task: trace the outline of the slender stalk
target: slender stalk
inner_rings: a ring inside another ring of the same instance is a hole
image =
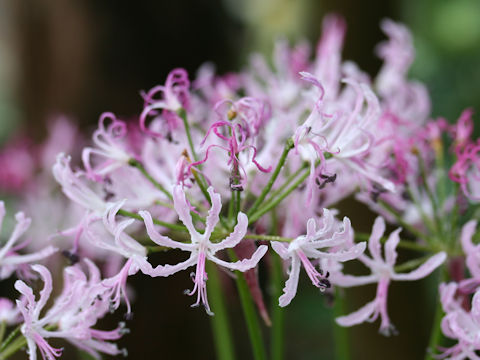
[[[0,352],[2,352],[10,343],[20,332],[21,328],[21,325],[20,325],[15,328],[15,329],[11,331],[5,340],[1,345],[0,348]]]
[[[187,231],[186,227],[182,225],[169,223],[165,222],[155,219],[152,220],[155,224],[163,226],[172,230],[181,231]],[[139,215],[135,213],[122,209],[118,210],[118,214],[128,217],[143,221],[143,218]]]
[[[246,234],[244,238],[256,240],[270,241],[289,242],[293,241],[293,238],[290,238],[273,235],[264,235],[250,234]]]
[[[284,283],[283,274],[282,262],[280,258],[277,254],[272,254],[271,258],[272,260],[272,289],[273,287],[272,296],[271,312],[272,314],[271,341],[271,360],[280,360],[284,359],[284,333],[285,313],[283,308],[278,305],[278,298],[282,295],[283,283]]]
[[[227,310],[224,297],[222,291],[219,274],[217,269],[211,262],[207,262],[208,281],[207,284],[209,299],[213,309],[215,309],[215,316],[211,316],[211,322],[217,357],[220,360],[235,360],[235,354]]]
[[[385,202],[381,200],[379,200],[380,205],[393,216],[394,216],[396,221],[400,225],[405,229],[414,235],[417,239],[421,239],[425,238],[425,235],[421,232],[409,224],[404,221],[400,216],[395,209],[392,208],[392,206]]]
[[[258,197],[250,209],[248,210],[247,215],[253,214],[262,203],[265,198],[270,191],[286,161],[289,151],[294,147],[293,140],[289,139],[285,145],[284,149],[278,162],[276,167],[269,180],[267,184]]]
[[[414,242],[402,240],[396,245],[401,248],[418,251],[423,252],[436,252],[436,249],[433,249],[432,247],[420,245]],[[368,241],[370,237],[370,234],[364,233],[355,233],[355,236],[356,240],[364,241]],[[379,240],[383,243],[385,243],[387,239],[383,237]]]
[[[196,154],[193,142],[191,135],[191,133],[186,111],[182,108],[177,112],[178,114],[182,119],[187,137],[190,149],[190,150],[195,161],[195,162],[198,161],[198,155]]]
[[[270,198],[273,198],[279,194],[288,187],[289,184],[299,175],[306,169],[308,168],[308,163],[304,163],[302,166],[297,169],[294,173],[289,176],[281,186],[270,193]]]
[[[10,343],[10,345],[5,348],[0,354],[0,360],[4,360],[8,358],[19,350],[27,344],[27,342],[26,338],[22,335],[18,337],[14,340],[14,341]]]
[[[266,352],[263,340],[262,332],[259,321],[252,298],[249,291],[247,283],[243,274],[239,271],[235,271],[236,275],[236,282],[243,311],[251,344],[254,357],[255,360],[267,360]],[[235,261],[239,259],[230,248],[228,252],[231,260]]]
[[[249,218],[250,224],[257,220],[266,213],[273,209],[275,207],[289,195],[309,176],[309,171],[307,171],[298,179],[284,192],[274,199],[270,199],[265,206],[261,208]]]
[[[442,339],[441,326],[441,321],[444,314],[443,311],[442,305],[437,292],[436,297],[436,303],[434,316],[429,343],[426,355],[424,360],[434,360],[438,358],[435,355],[437,347],[439,346]],[[443,265],[437,270],[438,274],[437,278],[436,287],[438,290],[438,284],[448,280],[448,275],[447,270],[445,265]]]
[[[333,333],[335,344],[335,352],[337,360],[348,360],[351,356],[350,351],[350,347],[348,335],[348,328],[342,327],[335,323],[334,319],[345,314],[347,312],[346,303],[346,298],[340,292],[337,287],[335,294],[335,301],[333,311]]]
[[[159,183],[148,173],[142,164],[138,161],[134,159],[130,159],[128,162],[129,165],[137,168],[154,186],[162,192],[172,201],[173,197],[171,193],[169,192]]]
[[[2,343],[5,333],[7,325],[5,321],[1,321],[0,324],[0,344]]]

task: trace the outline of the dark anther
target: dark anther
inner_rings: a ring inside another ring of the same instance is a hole
[[[376,183],[374,183],[372,187],[372,190],[370,195],[372,200],[372,201],[377,202],[380,195],[385,192],[387,191],[384,187]]]
[[[105,194],[104,197],[104,201],[108,202],[109,201],[114,197],[114,193],[109,191],[105,189],[104,190]]]
[[[323,189],[328,183],[334,183],[336,179],[337,175],[335,174],[331,175],[325,175],[323,174],[318,177],[317,177],[315,181],[319,189]],[[322,179],[323,179],[323,181],[319,180]]]
[[[230,176],[230,180],[229,182],[231,190],[236,191],[242,191],[244,190],[242,186],[238,184],[238,180],[237,178],[232,176],[231,178]]]
[[[73,265],[77,263],[80,259],[78,255],[72,252],[67,250],[63,250],[62,253],[63,256],[68,259],[71,265]]]
[[[319,281],[319,285],[321,289],[321,290],[324,291],[326,289],[330,288],[331,286],[331,284],[329,280],[325,278],[326,279],[322,279]],[[322,290],[322,289],[323,287],[323,290]]]

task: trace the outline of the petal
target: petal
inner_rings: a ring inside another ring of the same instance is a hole
[[[279,306],[284,307],[288,305],[296,295],[298,284],[300,269],[300,260],[297,256],[293,256],[288,280],[286,281],[285,286],[283,290],[283,295],[280,296],[279,301]]]
[[[366,242],[362,242],[355,245],[346,250],[342,250],[334,252],[323,252],[313,249],[305,249],[305,253],[307,254],[309,258],[314,258],[319,259],[321,258],[330,259],[342,262],[351,260],[356,258],[364,252],[366,248]]]
[[[167,237],[162,235],[155,229],[151,215],[148,211],[140,211],[139,214],[143,219],[146,227],[147,233],[151,240],[157,244],[161,246],[165,246],[171,248],[177,248],[186,251],[192,251],[194,247],[193,244],[187,244],[175,241]]]
[[[219,214],[222,207],[220,194],[215,193],[213,187],[210,186],[207,190],[210,196],[212,204],[207,216],[206,221],[206,226],[204,236],[207,239],[209,239],[211,234],[219,220]]]
[[[399,233],[403,229],[399,228],[397,229],[391,233],[386,243],[384,248],[385,254],[385,259],[387,264],[393,267],[394,266],[396,262],[397,256],[396,248],[400,240]]]
[[[213,262],[221,266],[228,268],[232,270],[237,270],[243,272],[250,269],[254,268],[267,251],[269,246],[264,245],[260,245],[257,249],[253,254],[249,260],[248,258],[241,260],[232,263],[221,260],[213,255],[207,254],[207,258]]]
[[[195,236],[200,236],[193,226],[192,218],[190,214],[190,207],[186,199],[184,191],[180,185],[174,186],[173,193],[174,207],[179,217],[182,222],[187,228],[189,232],[192,236],[197,235]]]
[[[379,280],[378,276],[374,274],[363,276],[359,276],[345,275],[341,273],[334,273],[330,278],[332,283],[341,287],[350,287],[359,286],[367,284],[375,283]]]
[[[40,315],[40,312],[46,304],[49,298],[52,291],[52,277],[50,271],[46,267],[42,265],[37,264],[32,266],[33,270],[39,273],[42,278],[44,283],[44,287],[40,292],[40,296],[35,308],[33,315],[34,319],[38,319]]]
[[[174,265],[160,265],[156,267],[147,274],[152,277],[166,277],[192,266],[196,264],[198,258],[196,254],[192,254],[189,259]]]
[[[348,315],[342,316],[335,319],[336,322],[341,326],[347,327],[359,324],[367,321],[374,312],[376,307],[376,301],[374,300],[365,305],[361,308],[354,312]]]
[[[475,220],[471,220],[465,224],[462,228],[461,235],[461,242],[464,253],[468,255],[470,251],[475,251],[476,247],[472,242],[472,237],[475,232],[476,227],[477,225],[477,221]]]
[[[226,238],[219,243],[213,244],[213,243],[209,245],[209,248],[213,254],[219,251],[227,248],[231,248],[237,245],[245,236],[247,231],[248,225],[248,220],[247,216],[243,213],[239,212],[237,219],[237,223],[235,227],[233,232]]]
[[[314,218],[310,218],[307,222],[307,233],[306,235],[307,239],[312,239],[315,237],[316,231],[316,223]]]
[[[445,252],[441,252],[431,257],[424,263],[416,269],[411,272],[407,273],[401,274],[394,273],[391,277],[392,279],[401,281],[406,280],[408,281],[413,280],[417,280],[427,276],[431,273],[438,267],[446,260],[447,256]]]
[[[385,223],[384,218],[380,216],[376,218],[374,223],[371,235],[368,242],[368,246],[370,253],[374,260],[379,262],[383,262],[381,255],[381,246],[380,239],[383,235],[385,231]]]
[[[22,255],[15,255],[9,256],[2,260],[2,265],[15,265],[29,263],[38,261],[47,257],[56,252],[58,249],[52,246],[48,246],[40,251],[30,254]]]
[[[282,259],[287,260],[290,256],[287,249],[288,249],[286,245],[282,242],[270,242],[271,246],[273,249]]]

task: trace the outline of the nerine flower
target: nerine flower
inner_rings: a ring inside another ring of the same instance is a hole
[[[228,153],[229,159],[227,163],[232,169],[232,175],[230,181],[231,187],[232,189],[241,190],[245,188],[246,178],[246,172],[239,158],[239,154],[246,150],[250,150],[253,152],[251,160],[260,171],[266,173],[270,172],[273,167],[264,168],[257,162],[256,158],[257,150],[255,146],[246,144],[246,131],[241,124],[235,124],[225,121],[217,121],[210,127],[202,143],[202,146],[211,132],[212,132],[220,139],[227,142],[227,146],[212,144],[207,147],[206,153],[204,159],[190,164],[188,169],[203,164],[208,160],[209,152],[212,148],[220,148]],[[223,134],[220,132],[223,127],[229,132],[228,136]]]
[[[480,244],[474,244],[472,241],[472,237],[475,232],[477,224],[477,220],[471,220],[463,226],[461,234],[461,242],[463,251],[466,256],[465,262],[472,278],[465,279],[460,282],[460,287],[464,293],[471,293],[477,289],[480,284]]]
[[[144,96],[146,106],[143,110],[140,116],[140,127],[142,131],[154,136],[164,137],[177,127],[178,116],[176,112],[182,108],[189,108],[189,90],[190,84],[186,70],[178,68],[171,71],[168,76],[165,85],[160,85],[156,86],[150,90]],[[146,124],[147,117],[153,115],[158,115],[157,110],[163,110],[167,124],[167,131],[163,134],[148,128]],[[161,97],[157,99],[154,96],[160,93]]]
[[[10,236],[3,246],[0,249],[0,279],[8,278],[21,265],[36,262],[49,256],[58,250],[52,246],[48,246],[41,250],[35,253],[22,255],[17,254],[17,250],[24,246],[20,245],[14,246],[20,238],[27,230],[31,223],[31,219],[26,217],[22,212],[18,212],[15,216],[16,222],[17,222]],[[6,214],[4,202],[0,200],[0,230],[1,230],[5,214]]]
[[[356,311],[348,315],[339,317],[335,321],[342,326],[351,326],[367,321],[374,322],[380,314],[381,320],[380,333],[387,336],[391,333],[395,331],[394,327],[391,323],[387,311],[387,298],[389,285],[392,280],[401,281],[413,281],[426,277],[445,261],[447,256],[445,252],[441,252],[431,257],[424,263],[416,269],[408,273],[397,273],[394,268],[397,257],[397,253],[396,248],[400,240],[399,235],[401,227],[390,234],[384,246],[384,256],[382,257],[382,248],[380,240],[385,232],[385,220],[381,217],[376,218],[368,244],[368,248],[370,253],[370,257],[363,254],[357,258],[371,270],[371,274],[364,276],[357,276],[345,275],[338,273],[333,277],[333,281],[338,285],[344,287],[350,287],[363,285],[373,283],[377,283],[377,291],[375,299]]]
[[[216,253],[222,250],[236,246],[245,236],[248,225],[248,217],[240,211],[237,218],[237,224],[231,234],[223,240],[217,243],[212,242],[210,238],[213,231],[219,220],[219,215],[222,207],[220,195],[214,192],[212,187],[207,188],[212,204],[207,216],[205,230],[201,233],[195,229],[190,212],[190,207],[183,190],[181,186],[175,186],[173,193],[175,209],[182,223],[186,226],[191,237],[191,243],[178,242],[160,234],[155,228],[150,213],[146,211],[138,212],[144,220],[149,237],[158,245],[182,250],[191,253],[189,259],[174,265],[160,265],[152,271],[151,276],[160,276],[165,277],[195,265],[197,270],[191,275],[194,283],[194,288],[186,294],[191,295],[197,293],[197,302],[191,306],[203,305],[209,315],[212,315],[207,297],[206,289],[207,273],[205,269],[205,261],[209,260],[225,268],[243,272],[255,267],[259,261],[267,251],[268,247],[264,245],[259,246],[251,257],[235,262],[227,262],[217,257]]]
[[[451,347],[443,350],[442,354],[437,357],[441,359],[445,358],[458,360],[467,359],[479,360],[480,356],[477,355],[477,351],[480,350],[480,291],[476,291],[472,299],[470,311],[465,310],[454,297],[457,287],[456,283],[440,284],[440,293],[442,304],[445,314],[441,322],[441,328],[444,335],[450,338],[458,341],[458,343]]]
[[[29,360],[37,360],[37,347],[43,359],[52,360],[61,356],[62,349],[51,346],[46,339],[51,338],[62,338],[99,359],[99,351],[114,356],[125,352],[109,341],[119,339],[125,332],[122,325],[111,331],[96,330],[91,327],[110,310],[109,288],[104,286],[101,282],[99,271],[92,262],[87,261],[90,277],[88,278],[78,266],[72,266],[64,269],[64,287],[62,293],[58,296],[50,309],[43,315],[43,310],[52,293],[52,278],[48,269],[40,265],[35,265],[31,268],[39,274],[44,282],[44,286],[37,301],[32,289],[20,279],[15,284],[15,288],[24,296],[16,302],[22,315],[24,323],[20,329],[27,340]]]
[[[283,242],[272,242],[272,248],[285,260],[291,260],[289,277],[283,290],[283,294],[279,299],[279,305],[283,307],[288,305],[296,295],[301,264],[303,266],[313,285],[317,287],[322,291],[330,286],[326,270],[328,269],[317,271],[309,259],[314,259],[319,261],[323,259],[328,259],[340,262],[351,260],[358,257],[365,250],[366,246],[365,242],[345,247],[353,235],[351,227],[350,221],[346,216],[343,220],[343,227],[338,223],[330,210],[324,208],[321,226],[317,230],[317,224],[314,218],[310,218],[307,223],[307,234],[298,237],[286,246]],[[330,251],[322,251],[318,249],[330,248]]]
[[[125,137],[127,130],[126,124],[116,118],[113,113],[107,112],[100,116],[98,129],[93,133],[93,141],[97,148],[86,147],[82,152],[82,159],[86,172],[87,177],[92,180],[99,182],[103,181],[104,176],[118,168],[127,164],[129,160],[132,156],[126,151],[125,146],[120,140]],[[104,158],[105,160],[95,165],[91,164],[91,158],[93,154],[97,158]],[[107,119],[111,120],[110,124],[106,126]]]

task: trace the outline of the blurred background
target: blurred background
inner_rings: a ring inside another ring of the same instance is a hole
[[[46,125],[51,118],[63,113],[78,124],[88,135],[103,111],[112,111],[122,118],[137,116],[142,108],[141,91],[163,83],[168,72],[175,67],[185,67],[193,79],[197,67],[207,61],[213,62],[220,74],[242,69],[252,51],[270,55],[275,38],[285,37],[292,41],[308,40],[313,46],[319,37],[323,15],[332,11],[346,17],[348,26],[343,59],[353,60],[373,76],[381,66],[374,54],[375,45],[385,38],[379,28],[380,19],[388,17],[405,23],[413,32],[417,54],[410,76],[426,83],[432,98],[432,117],[443,116],[452,122],[465,107],[480,108],[480,0],[373,1],[267,0],[128,1],[122,0],[0,0],[0,146],[21,132],[37,142],[46,136]],[[132,282],[136,290],[135,319],[128,324],[132,332],[121,341],[129,350],[130,358],[167,359],[213,359],[214,355],[208,318],[202,311],[188,308],[192,300],[181,293],[192,284],[187,275],[167,279],[134,278]],[[395,284],[391,287],[389,306],[393,323],[397,326],[400,336],[385,338],[377,334],[378,324],[357,326],[349,332],[354,359],[422,359],[430,332],[432,295],[428,290],[428,279],[412,284]],[[289,359],[333,359],[332,312],[321,295],[303,279],[302,290],[286,313],[286,346]],[[234,320],[236,340],[243,360],[251,357],[247,336],[232,286],[230,310]],[[373,216],[366,217],[364,206],[347,203],[341,209],[343,214],[351,217],[356,229],[370,232]],[[348,310],[356,309],[374,296],[374,288],[350,292]],[[66,359],[75,359],[74,351],[65,354]]]

